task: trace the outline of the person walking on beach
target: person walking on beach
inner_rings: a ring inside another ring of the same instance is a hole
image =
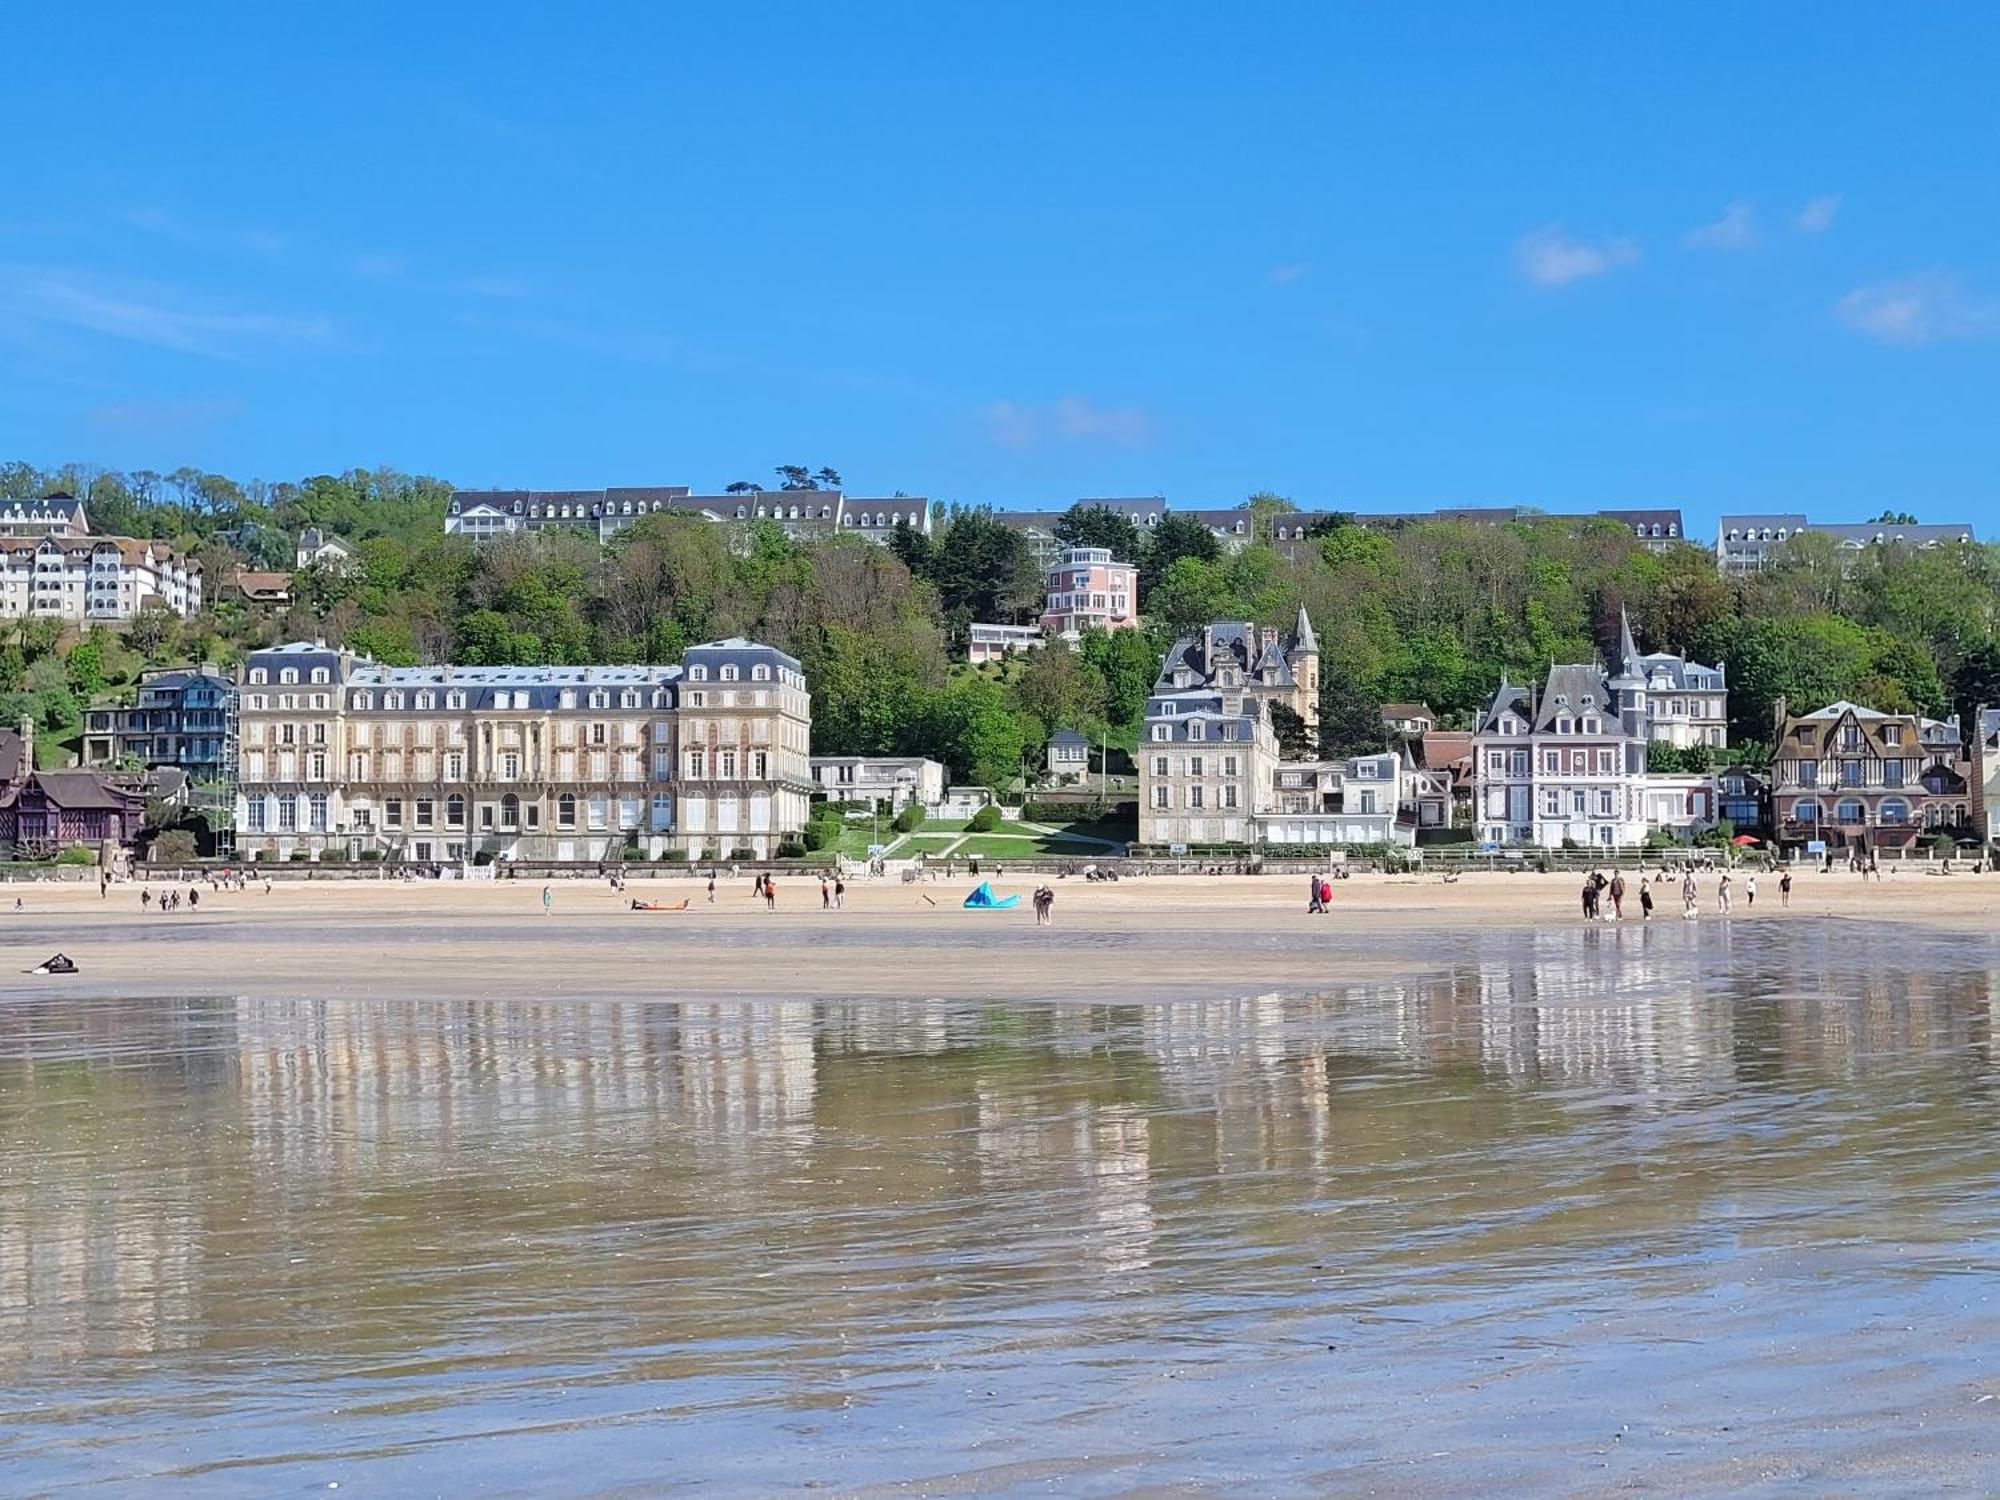
[[[1745,890],[1746,906],[1754,908],[1756,896],[1756,875],[1752,873],[1745,877]]]
[[[191,911],[198,909],[199,893],[198,888],[194,887],[190,887],[188,893],[188,902]]]
[[[552,911],[552,887],[546,883],[542,888],[541,895],[541,902],[544,915],[550,915]]]
[[[1626,886],[1621,872],[1614,871],[1609,888],[1612,905],[1612,920],[1623,920],[1622,904],[1626,891]]]
[[[1651,921],[1654,904],[1650,886],[1642,880],[1640,888],[1640,903],[1643,921]]]
[[[833,891],[833,902],[835,909],[842,909],[844,905],[844,893],[845,889],[843,877],[836,873],[834,878]]]
[[[1730,878],[1726,873],[1721,876],[1718,887],[1718,909],[1720,914],[1729,915],[1731,908]]]
[[[767,910],[775,911],[775,882],[772,876],[766,874],[762,877],[764,896]]]
[[[1308,910],[1309,914],[1319,914],[1323,908],[1320,879],[1317,873],[1309,874],[1309,903]]]
[[[1781,875],[1780,888],[1781,908],[1788,908],[1791,894],[1793,877],[1790,869],[1786,868]]]
[[[712,870],[707,881],[707,904],[714,904],[716,891],[716,878]]]
[[[831,889],[828,881],[824,874],[820,878],[820,886],[823,910],[830,910],[832,906]]]
[[[149,888],[142,888],[141,901],[142,899],[142,911],[149,911],[152,903],[152,895]]]
[[[1693,920],[1698,914],[1698,886],[1691,868],[1684,877],[1682,885],[1682,894],[1684,919]]]

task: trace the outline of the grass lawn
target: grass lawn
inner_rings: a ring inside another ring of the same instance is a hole
[[[1005,860],[1055,856],[1084,858],[1109,856],[1112,852],[1099,845],[1058,838],[1026,839],[994,838],[971,834],[953,852],[953,858],[973,857],[983,859]]]

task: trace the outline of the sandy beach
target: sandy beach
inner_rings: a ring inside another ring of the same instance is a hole
[[[1581,926],[1576,877],[1498,874],[1462,878],[1361,876],[1337,884],[1332,913],[1308,917],[1299,877],[1151,877],[1106,884],[1059,881],[1054,926],[1037,929],[1027,899],[1033,880],[1000,880],[995,891],[1024,897],[1012,911],[966,911],[959,905],[974,881],[851,884],[843,911],[822,911],[816,878],[781,878],[775,912],[754,898],[748,876],[722,882],[711,906],[701,882],[682,878],[631,881],[623,894],[601,880],[556,882],[546,915],[538,882],[326,881],[203,894],[198,911],[144,912],[138,888],[23,883],[0,892],[6,994],[45,994],[50,985],[95,993],[212,993],[352,996],[986,998],[1125,1002],[1248,992],[1435,969],[1450,962],[1465,932],[1497,928]],[[1780,906],[1777,876],[1762,874],[1754,907],[1737,875],[1731,916],[1717,914],[1714,876],[1703,878],[1701,923],[1758,923],[1826,917],[1990,934],[2000,908],[2000,875],[1898,873],[1870,883],[1845,873],[1797,875],[1790,909]],[[82,973],[57,980],[23,973],[58,948],[77,960]],[[1681,928],[1678,886],[1659,886],[1653,925]],[[686,911],[633,912],[631,902],[687,898]],[[1637,891],[1627,897],[1625,927],[1637,925]]]

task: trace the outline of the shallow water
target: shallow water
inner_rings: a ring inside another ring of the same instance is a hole
[[[1120,1494],[1201,1488],[1226,1493],[1773,1493],[1805,1482],[1854,1494],[2000,1487],[1999,1159],[1990,945],[1909,932],[1802,922],[1451,935],[1425,978],[1214,1002],[1127,1006],[266,1001],[37,1001],[0,1005],[0,1487],[11,1493],[111,1487],[206,1494],[651,1493],[664,1489]]]

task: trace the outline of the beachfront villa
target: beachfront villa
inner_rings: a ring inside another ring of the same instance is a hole
[[[1909,849],[1927,832],[1970,825],[1975,782],[1957,717],[1939,721],[1912,714],[1889,714],[1841,700],[1809,714],[1788,716],[1780,703],[1773,748],[1771,795],[1777,838],[1788,847],[1819,845],[1826,849]]]
[[[184,771],[192,780],[211,780],[224,775],[233,684],[215,665],[144,672],[130,703],[96,703],[85,711],[81,761],[86,766],[114,766],[124,762],[152,768],[170,767]]]
[[[1685,841],[1717,823],[1720,796],[1709,772],[1663,773],[1648,770],[1649,745],[1722,748],[1727,744],[1727,698],[1725,672],[1669,653],[1639,653],[1628,619],[1621,612],[1619,658],[1615,672],[1596,663],[1552,665],[1542,690],[1503,682],[1475,726],[1473,745],[1475,827],[1485,844],[1614,848],[1639,846],[1654,832]]]
[[[488,858],[566,861],[668,856],[765,858],[804,824],[813,784],[809,762],[810,700],[798,661],[772,647],[732,638],[690,648],[678,666],[387,666],[315,643],[296,643],[252,653],[239,676],[240,781],[236,812],[239,852],[250,859],[386,856],[433,864]]]
[[[1972,747],[1973,791],[1975,798],[1975,833],[1990,844],[2000,841],[2000,709],[1981,706],[1975,716],[1975,736]]]
[[[1680,748],[1706,746],[1716,750],[1728,746],[1726,669],[1723,665],[1707,666],[1667,652],[1640,653],[1636,646],[1628,614],[1621,610],[1619,659],[1620,679],[1642,683],[1644,713],[1650,742],[1664,742]]]
[[[1479,839],[1486,844],[1615,848],[1643,845],[1648,828],[1639,794],[1647,765],[1642,682],[1625,675],[1615,682],[1598,663],[1552,665],[1542,690],[1503,682],[1475,725],[1476,815]]]
[[[1280,763],[1275,769],[1275,805],[1255,816],[1257,843],[1316,846],[1363,845],[1415,846],[1420,803],[1425,794],[1436,797],[1443,776],[1428,774],[1412,765],[1401,750],[1329,760]]]
[[[1249,622],[1217,621],[1179,639],[1167,654],[1146,706],[1137,758],[1140,766],[1139,842],[1149,845],[1248,845],[1260,837],[1253,815],[1275,811],[1279,754],[1274,709],[1290,710],[1311,730],[1318,722],[1319,646],[1309,616],[1302,606],[1289,634]]]
[[[886,804],[889,811],[898,811],[910,802],[935,811],[945,800],[947,771],[941,762],[922,756],[815,755],[810,758],[811,776],[826,800],[836,803]]]

